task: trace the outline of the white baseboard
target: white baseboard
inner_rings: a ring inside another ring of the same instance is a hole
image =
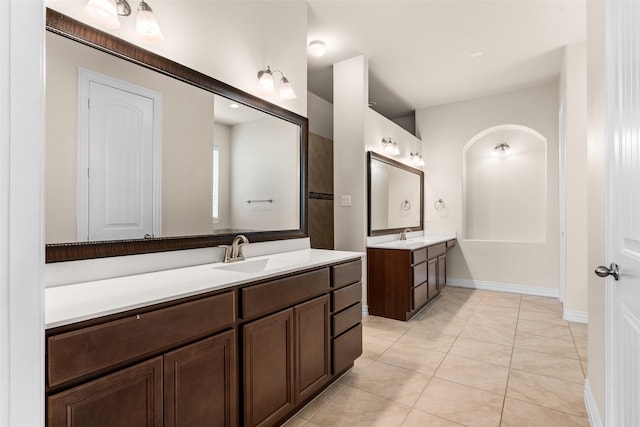
[[[584,400],[588,415],[591,427],[604,427],[599,411],[588,379],[585,379],[584,390]]]
[[[546,288],[525,285],[511,284],[483,281],[470,280],[466,279],[447,278],[447,285],[475,289],[487,290],[532,295],[558,298],[559,294],[558,289]]]
[[[588,324],[588,312],[563,309],[563,320],[579,323]]]

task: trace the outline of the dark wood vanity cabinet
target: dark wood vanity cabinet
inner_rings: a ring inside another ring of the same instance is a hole
[[[82,323],[47,330],[47,427],[121,427],[238,426],[276,426],[293,414],[353,364],[362,351],[361,306],[361,260],[351,261],[237,287],[227,291],[160,305],[155,309],[145,308]]]
[[[237,426],[237,370],[235,316],[235,291],[225,293],[146,312],[139,311],[129,316],[93,325],[50,334],[47,338],[47,423],[48,427],[173,426],[210,425]]]
[[[447,248],[455,245],[455,240],[448,241],[413,250],[399,249],[367,248],[367,266],[368,270],[367,283],[369,314],[401,320],[408,320],[439,294],[441,290],[446,284],[446,252]]]
[[[312,395],[328,382],[330,376],[329,321],[329,295],[325,295],[249,323],[243,326],[244,424],[248,426],[262,426],[273,425],[294,409],[296,405]]]

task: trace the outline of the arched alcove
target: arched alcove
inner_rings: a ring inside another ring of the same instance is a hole
[[[534,129],[518,125],[506,124],[486,129],[475,136],[463,148],[463,188],[464,222],[463,231],[465,239],[473,240],[496,241],[542,242],[546,240],[547,172],[547,139]]]

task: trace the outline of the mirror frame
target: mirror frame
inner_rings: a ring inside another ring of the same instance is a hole
[[[424,172],[420,170],[372,151],[368,151],[367,156],[367,177],[368,197],[367,202],[368,236],[376,236],[396,233],[400,233],[407,228],[411,228],[412,231],[419,231],[424,229]],[[411,227],[407,227],[383,229],[372,230],[371,226],[372,222],[371,195],[372,191],[371,182],[371,168],[372,160],[376,160],[417,175],[420,177],[420,223],[419,228]]]
[[[265,231],[245,233],[252,242],[308,237],[308,119],[304,117],[194,70],[78,21],[47,7],[46,12],[46,30],[165,75],[215,94],[220,95],[256,109],[278,118],[300,126],[300,204],[299,208],[300,228],[291,230]],[[143,239],[45,244],[45,261],[49,263],[168,251],[209,247],[230,243],[235,235],[231,234],[164,237]]]

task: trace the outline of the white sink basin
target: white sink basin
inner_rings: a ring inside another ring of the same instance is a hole
[[[213,267],[215,269],[222,270],[245,273],[256,273],[263,272],[272,268],[274,268],[273,266],[269,267],[268,259],[263,259],[259,260],[239,261],[236,262],[225,264],[221,266]]]

